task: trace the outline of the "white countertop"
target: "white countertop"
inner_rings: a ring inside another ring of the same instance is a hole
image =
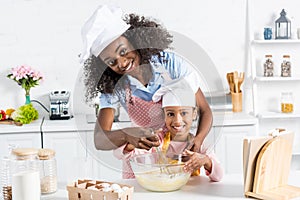
[[[72,118],[67,120],[49,120],[49,117],[47,115],[42,125],[42,119],[41,117],[29,124],[25,124],[22,126],[10,125],[0,124],[0,134],[11,133],[40,133],[41,124],[43,132],[63,132],[86,131],[93,131],[94,129],[95,123],[87,123],[87,115],[76,115]],[[250,125],[257,124],[257,118],[254,117],[248,114],[243,113],[223,112],[213,112],[213,126],[229,126]],[[130,126],[131,122],[118,122],[113,124],[115,128],[121,127]]]
[[[249,199],[244,196],[243,178],[241,174],[226,174],[221,182],[212,182],[205,176],[195,177],[191,177],[187,184],[178,191],[168,192],[151,192],[144,189],[140,186],[138,184],[135,179],[129,180],[123,179],[115,182],[129,185],[134,186],[133,200],[148,200],[159,199],[168,200],[201,199],[205,200],[216,199],[231,199],[229,200],[236,199],[234,200]],[[66,185],[61,185],[60,189],[54,194],[49,195],[45,195],[40,199],[45,200],[68,200],[68,194],[66,188],[65,190]],[[300,187],[300,171],[291,171],[290,175],[289,184],[295,186]],[[299,200],[300,198],[294,198]]]

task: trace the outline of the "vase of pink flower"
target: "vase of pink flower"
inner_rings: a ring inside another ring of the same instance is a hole
[[[26,99],[25,104],[29,104],[31,102],[30,97],[30,89],[33,87],[37,86],[43,79],[43,77],[41,73],[40,72],[33,69],[29,66],[28,66],[23,65],[19,66],[12,68],[11,73],[7,75],[7,77],[13,80],[24,89],[25,89],[25,93]]]

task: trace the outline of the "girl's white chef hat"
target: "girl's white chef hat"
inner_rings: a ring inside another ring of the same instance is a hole
[[[81,32],[82,37],[83,41],[83,50],[80,56],[80,63],[83,63],[92,53],[95,57],[99,55],[103,49],[120,36],[130,27],[122,18],[123,13],[120,7],[109,5],[100,5],[93,14],[86,22],[83,26]]]
[[[176,79],[168,82],[160,87],[154,94],[152,98],[153,102],[158,102],[161,98],[162,100],[162,108],[163,108],[167,106],[188,106],[195,107],[196,105],[195,94],[192,88],[186,79],[182,78],[180,79]]]

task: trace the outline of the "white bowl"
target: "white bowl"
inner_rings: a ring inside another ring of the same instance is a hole
[[[131,166],[135,175],[137,182],[143,187],[148,190],[152,191],[165,192],[177,190],[186,184],[190,177],[190,173],[183,170],[183,164],[163,162],[162,161],[160,154],[156,153],[151,153],[147,154],[137,155],[130,159]]]

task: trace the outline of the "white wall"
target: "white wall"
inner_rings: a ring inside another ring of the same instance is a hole
[[[82,87],[77,84],[80,74],[81,67],[78,62],[78,55],[81,50],[81,44],[80,29],[85,21],[99,4],[114,2],[123,8],[126,13],[132,12],[160,19],[168,29],[184,34],[200,45],[205,50],[217,67],[220,76],[225,88],[227,88],[226,73],[233,70],[246,71],[247,59],[247,14],[247,0],[213,0],[209,1],[199,0],[184,1],[180,0],[167,1],[157,0],[148,1],[142,0],[28,0],[0,0],[0,103],[0,110],[12,107],[16,108],[25,102],[24,91],[14,82],[5,77],[11,68],[23,64],[27,64],[41,71],[45,76],[45,81],[39,86],[32,89],[31,94],[32,98],[41,100],[48,104],[48,95],[51,90],[62,89],[74,91],[74,87]],[[280,9],[284,7],[292,19],[296,20],[297,0],[276,2],[268,0],[262,2],[258,0],[252,0],[255,13],[254,19],[257,23],[255,31],[261,31],[264,26],[272,23],[274,16],[279,16]],[[84,105],[76,105],[78,112],[91,112]]]

